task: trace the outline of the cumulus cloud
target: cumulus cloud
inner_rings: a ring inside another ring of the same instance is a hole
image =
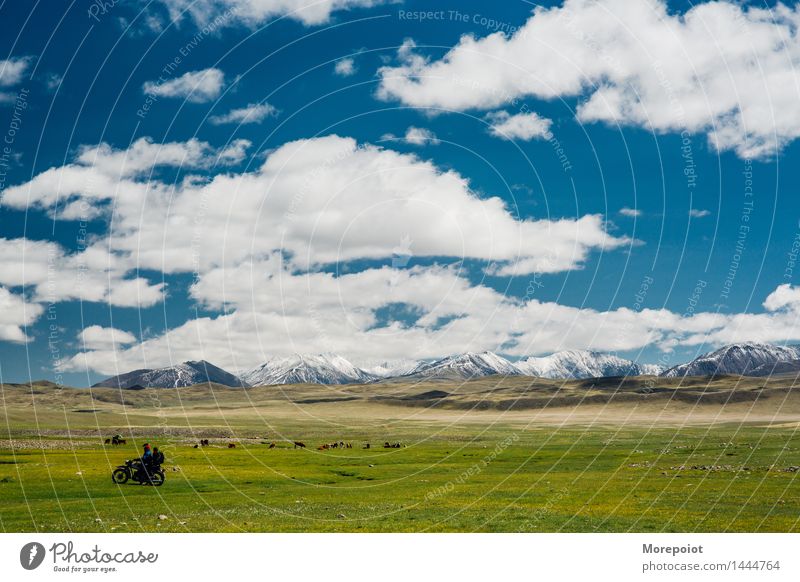
[[[624,207],[619,210],[619,214],[628,217],[638,217],[642,214],[641,210],[636,209],[627,207]]]
[[[158,97],[181,98],[193,103],[202,103],[217,99],[225,85],[224,72],[216,68],[209,68],[204,70],[188,72],[174,79],[151,81],[145,82],[143,86],[144,93]]]
[[[16,343],[27,343],[32,339],[24,332],[24,327],[36,321],[45,309],[40,305],[28,302],[21,295],[15,294],[5,287],[0,285],[0,341],[6,341]]]
[[[148,138],[141,138],[126,149],[116,149],[108,144],[80,148],[75,160],[64,166],[47,170],[25,184],[8,188],[2,200],[3,205],[18,209],[41,208],[60,218],[73,220],[95,218],[107,211],[105,202],[116,199],[123,203],[137,201],[148,194],[148,185],[142,179],[152,177],[160,167],[192,169],[211,168],[237,164],[243,160],[250,142],[242,139],[234,141],[222,148],[217,149],[202,141],[193,138],[184,142],[155,143]],[[153,180],[149,186],[149,191],[167,197],[172,186]]]
[[[78,339],[84,349],[91,350],[114,350],[119,346],[135,343],[137,339],[134,335],[128,332],[114,328],[108,328],[97,325],[92,325],[82,330],[78,335]]]
[[[300,270],[359,259],[383,259],[392,257],[393,250],[404,237],[413,240],[416,256],[482,259],[498,274],[562,271],[579,268],[593,250],[618,248],[632,241],[610,235],[598,214],[552,220],[515,218],[500,198],[475,196],[466,179],[453,170],[445,171],[418,157],[333,135],[287,143],[273,151],[256,172],[219,174],[206,180],[189,177],[176,184],[136,178],[144,172],[140,164],[126,165],[124,153],[101,148],[84,151],[76,164],[50,169],[28,183],[7,189],[3,204],[18,207],[36,206],[52,212],[60,201],[69,200],[68,208],[82,209],[87,201],[97,208],[113,200],[114,227],[103,244],[141,267],[171,273],[201,271],[218,266],[233,265],[280,250]],[[97,152],[100,162],[88,168],[80,160]],[[196,144],[191,147],[192,159],[203,160]],[[176,164],[178,155],[165,158]]]
[[[162,0],[172,19],[176,21],[181,19],[187,12],[199,26],[214,25],[218,27],[233,23],[240,23],[250,26],[255,26],[273,18],[286,17],[300,22],[307,26],[319,25],[328,22],[334,12],[383,4],[383,0]]]
[[[11,87],[17,85],[23,80],[24,76],[28,69],[32,60],[32,57],[15,57],[10,59],[0,60],[0,87]]]
[[[33,289],[31,301],[38,303],[77,300],[92,302],[100,302],[122,307],[149,307],[163,300],[164,283],[153,284],[143,277],[128,277],[135,267],[124,257],[97,244],[90,246],[82,251],[69,254],[58,244],[48,241],[38,241],[22,238],[12,239],[0,238],[0,264],[4,265],[0,273],[0,284],[9,287],[29,287]]]
[[[340,76],[346,77],[351,76],[356,72],[355,62],[353,58],[344,58],[336,62],[334,69],[336,74]]]
[[[65,366],[73,371],[88,368],[103,374],[150,365],[161,365],[201,357],[235,370],[254,366],[270,357],[302,352],[336,351],[359,363],[388,358],[433,358],[466,351],[492,350],[515,356],[549,353],[560,349],[633,350],[652,344],[668,350],[678,345],[718,344],[749,339],[776,343],[800,339],[797,316],[800,311],[800,289],[788,288],[781,299],[768,299],[766,303],[778,307],[761,314],[698,313],[689,317],[664,309],[633,310],[625,308],[604,311],[566,306],[551,302],[510,297],[480,284],[474,285],[451,267],[396,269],[387,267],[338,276],[328,273],[293,273],[276,255],[255,263],[209,272],[192,287],[192,297],[212,308],[227,307],[223,315],[194,319],[163,334],[127,348],[89,350],[74,357]],[[414,316],[409,320],[379,320],[378,311],[387,305],[402,306]]]
[[[682,131],[706,135],[710,144],[720,150],[734,150],[741,157],[769,157],[800,135],[800,113],[796,105],[800,92],[797,64],[800,59],[800,8],[779,4],[770,9],[723,1],[698,3],[682,14],[669,10],[664,0],[649,0],[633,3],[623,0],[566,0],[562,6],[550,8],[537,7],[526,23],[511,36],[498,32],[479,39],[467,34],[441,59],[432,61],[414,51],[413,43],[404,44],[399,53],[400,65],[381,68],[380,98],[397,99],[412,106],[460,110],[497,108],[526,95],[542,99],[578,97],[578,117],[580,121],[635,125],[659,132]]]
[[[497,111],[486,116],[490,124],[490,133],[497,137],[510,140],[517,139],[528,141],[534,139],[544,139],[548,140],[553,137],[551,132],[552,120],[540,117],[537,113],[520,113],[512,115],[505,111]]]
[[[278,110],[273,106],[267,103],[256,104],[252,102],[245,107],[230,110],[227,114],[212,116],[208,120],[215,125],[229,124],[233,123],[242,125],[247,124],[255,124],[260,123],[268,117],[277,116]]]
[[[711,214],[710,211],[703,209],[693,209],[695,208],[689,210],[689,216],[695,218],[700,218],[708,216]]]
[[[412,127],[408,127],[404,136],[404,141],[412,145],[422,146],[423,145],[436,145],[440,143],[440,141],[435,134],[435,133],[428,129],[411,126]]]

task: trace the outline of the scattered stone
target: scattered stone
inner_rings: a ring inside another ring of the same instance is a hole
[[[75,475],[82,476],[82,471],[79,471],[75,473],[77,474]]]
[[[164,514],[160,514],[159,516],[158,514],[158,519],[161,520],[167,520],[168,518],[168,516]]]
[[[370,464],[368,465],[370,468],[374,467],[374,464]]]
[[[99,523],[103,521],[102,520],[101,518],[95,518],[95,522]]]
[[[341,519],[345,519],[346,517],[345,515],[340,513],[340,514],[337,515],[337,518]]]

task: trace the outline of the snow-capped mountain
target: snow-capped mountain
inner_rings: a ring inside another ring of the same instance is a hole
[[[165,368],[136,370],[98,382],[95,387],[133,388],[138,387],[175,388],[210,382],[235,387],[307,383],[331,385],[336,384],[366,383],[388,378],[473,378],[494,375],[521,375],[554,379],[577,379],[616,376],[657,375],[666,377],[697,376],[719,374],[735,374],[755,376],[800,372],[800,346],[778,346],[748,342],[727,346],[665,371],[656,364],[641,364],[607,353],[576,350],[558,352],[547,356],[526,358],[514,363],[492,352],[468,353],[450,356],[431,362],[404,360],[386,361],[362,370],[343,357],[334,354],[300,355],[272,359],[261,365],[237,376],[205,361],[191,361]]]
[[[491,352],[486,351],[479,353],[470,352],[458,355],[450,356],[431,362],[422,363],[410,372],[406,376],[429,377],[447,377],[470,378],[494,375],[521,375],[516,366],[506,359]]]
[[[577,379],[614,376],[634,376],[646,374],[658,374],[662,369],[655,365],[640,365],[634,362],[610,354],[592,351],[574,350],[566,350],[542,357],[530,357],[520,361],[515,364],[523,375],[554,379]]]
[[[251,386],[308,383],[331,385],[336,384],[361,383],[373,381],[376,377],[355,366],[343,357],[331,354],[307,355],[297,354],[289,357],[272,359],[253,369],[241,374],[242,380]]]
[[[705,375],[724,374],[753,375],[769,375],[771,367],[778,363],[789,362],[800,359],[800,346],[779,346],[747,342],[737,344],[727,345],[715,351],[704,354],[687,363],[676,366],[662,373],[666,377],[699,376]]]
[[[188,361],[174,366],[156,369],[140,369],[106,379],[94,385],[94,387],[107,387],[120,388],[143,387],[174,388],[206,383],[214,383],[234,387],[241,387],[245,386],[240,378],[206,361]]]
[[[389,378],[406,375],[410,373],[421,364],[418,360],[399,359],[395,360],[384,361],[374,365],[362,367],[363,371],[377,378]]]
[[[643,375],[657,376],[662,374],[666,370],[665,366],[658,364],[637,364],[640,370],[640,374]]]

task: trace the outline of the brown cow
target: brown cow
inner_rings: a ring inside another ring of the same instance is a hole
[[[230,449],[236,448],[236,444],[234,443],[229,443],[227,448]]]
[[[105,439],[104,444],[108,445],[109,443],[110,445],[111,440],[112,439],[109,438]]]
[[[327,450],[329,449],[329,445],[327,444],[322,444],[316,449],[319,450]]]
[[[273,442],[271,443],[270,443],[268,448],[271,449],[275,448],[276,446],[274,442]]]
[[[297,441],[293,441],[294,446],[295,450],[297,448],[306,448],[306,446],[303,442]]]

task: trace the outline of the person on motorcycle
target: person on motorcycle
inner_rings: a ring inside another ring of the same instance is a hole
[[[143,454],[141,458],[140,473],[140,483],[144,484],[153,460],[153,454],[150,447],[149,443],[145,443],[143,446]]]
[[[153,447],[153,457],[152,464],[155,466],[161,466],[165,459],[164,453],[160,451],[158,447]]]

